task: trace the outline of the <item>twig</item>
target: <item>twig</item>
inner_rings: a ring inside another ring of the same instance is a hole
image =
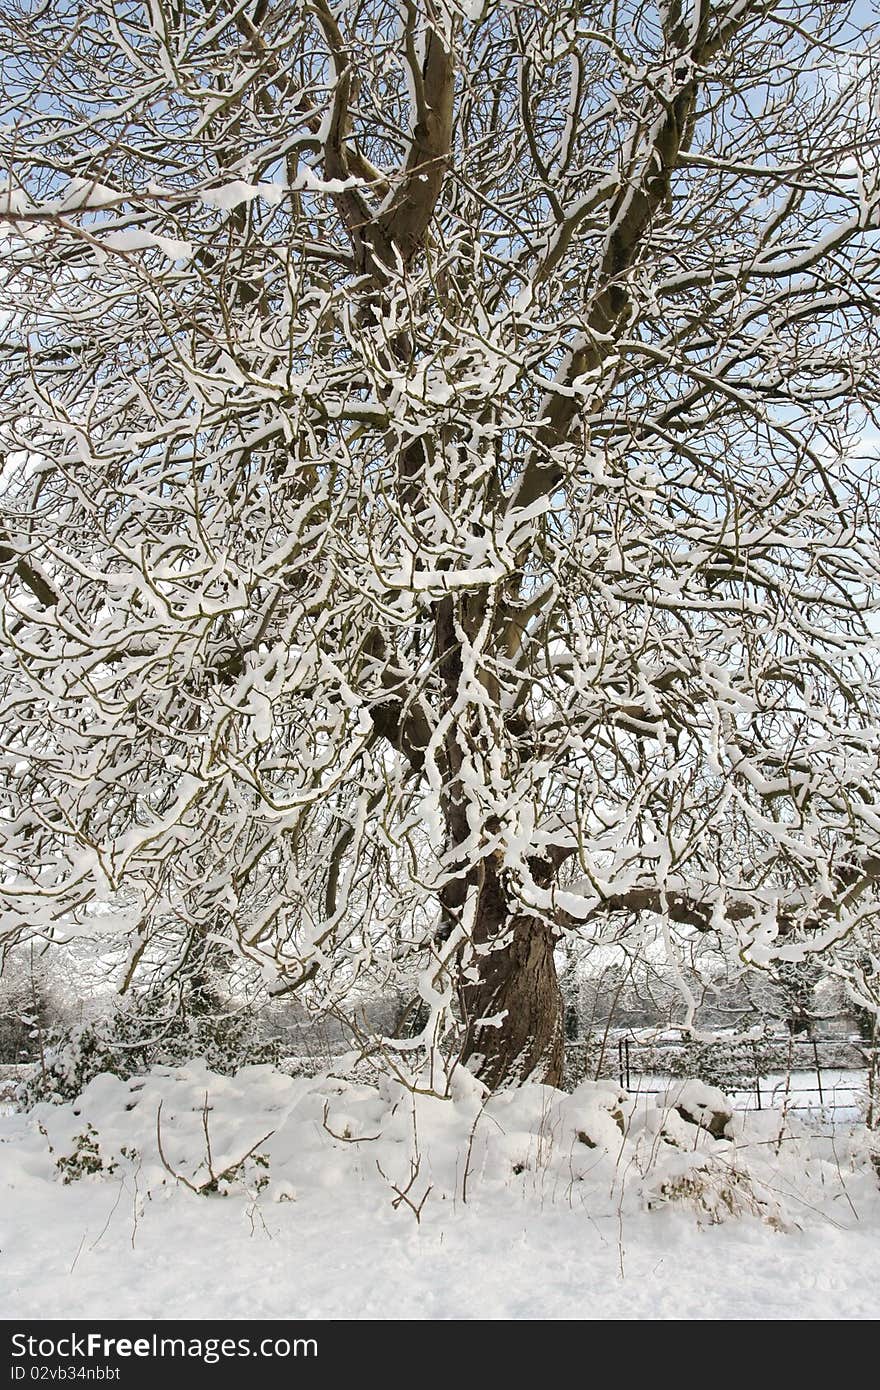
[[[156,1132],[158,1152],[164,1168],[176,1181],[181,1182],[194,1193],[199,1194],[201,1190],[182,1174],[180,1174],[171,1166],[166,1157],[163,1149],[161,1137],[161,1122],[162,1100],[160,1100],[157,1111]]]
[[[69,1270],[69,1274],[72,1274],[80,1255],[87,1236],[87,1231],[84,1231],[80,1241],[80,1243]]]
[[[374,1142],[382,1137],[381,1132],[375,1135],[354,1136],[337,1133],[331,1129],[328,1123],[329,1106],[330,1102],[325,1100],[323,1111],[322,1126],[334,1139],[344,1143],[358,1144],[362,1142]]]
[[[125,1179],[123,1176],[116,1198],[107,1218],[103,1228],[94,1242],[90,1245],[89,1249],[94,1250],[108,1230],[114,1214],[118,1206],[125,1188]]]
[[[404,1202],[415,1215],[417,1223],[420,1223],[421,1212],[432,1188],[430,1184],[417,1205],[408,1195],[418,1175],[420,1167],[420,1159],[415,1163],[411,1160],[411,1174],[410,1179],[405,1188],[401,1188],[388,1177],[377,1159],[376,1164],[379,1173],[397,1195],[396,1199],[392,1201],[392,1206],[395,1210]]]
[[[476,1129],[479,1121],[485,1112],[486,1106],[491,1097],[487,1094],[476,1116],[470,1132],[462,1183],[462,1203],[467,1204],[467,1186],[469,1174],[469,1168]],[[495,1116],[490,1115],[487,1117],[494,1122],[502,1134],[506,1133]]]
[[[172,1167],[165,1156],[161,1140],[161,1119],[162,1101],[160,1101],[157,1112],[157,1144],[160,1160],[168,1173],[196,1194],[203,1195],[217,1188],[220,1181],[230,1181],[250,1156],[275,1133],[274,1128],[256,1141],[241,1158],[230,1164],[219,1173],[214,1173],[212,1164],[207,1122],[207,1096],[206,1105],[203,1111],[203,1119],[208,1149],[208,1179],[200,1184],[195,1184]]]

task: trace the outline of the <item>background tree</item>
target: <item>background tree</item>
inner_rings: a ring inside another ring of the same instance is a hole
[[[94,6],[7,0],[2,21],[4,167],[3,520],[2,777],[8,806],[1,905],[6,932],[52,934],[105,899],[131,934],[130,966],[161,958],[171,970],[220,948],[256,961],[278,988],[337,1007],[362,975],[420,967],[428,1043],[446,1038],[492,1084],[530,1074],[558,1082],[564,1033],[553,951],[562,932],[639,935],[645,914],[658,914],[673,967],[687,933],[710,932],[749,962],[794,961],[876,928],[878,726],[873,629],[878,573],[875,463],[856,446],[878,402],[878,48],[872,13],[860,4],[757,0],[582,0],[567,6],[460,1],[99,0]]]
[[[4,969],[0,981],[0,1064],[18,1064],[24,1061],[42,1061],[44,1052],[44,1040],[50,1026],[59,1018],[61,1011],[46,980],[44,962],[39,960],[32,944],[26,954],[22,952],[11,962],[4,962]]]

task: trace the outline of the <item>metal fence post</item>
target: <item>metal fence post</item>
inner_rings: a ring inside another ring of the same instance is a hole
[[[816,1072],[820,1105],[824,1107],[824,1098],[821,1077],[821,1071],[816,1040],[812,1038],[812,1047],[814,1055],[815,1068]]]

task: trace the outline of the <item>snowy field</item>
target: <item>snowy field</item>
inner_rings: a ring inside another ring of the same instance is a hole
[[[195,1064],[127,1082],[98,1077],[76,1104],[0,1116],[0,1302],[4,1317],[490,1319],[866,1319],[880,1316],[880,1193],[863,1129],[817,1130],[802,1119],[769,1111],[731,1114],[719,1092],[688,1082],[666,1098],[627,1096],[609,1083],[586,1083],[571,1095],[534,1085],[486,1099],[467,1072],[453,1075],[448,1098],[411,1094],[392,1081],[371,1086],[324,1078],[294,1079],[264,1067],[249,1068],[229,1080]]]

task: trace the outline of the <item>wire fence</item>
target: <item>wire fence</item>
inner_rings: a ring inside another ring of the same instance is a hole
[[[696,1045],[679,1039],[646,1039],[631,1035],[621,1035],[597,1070],[607,1076],[616,1063],[616,1078],[623,1089],[643,1095],[661,1095],[677,1080],[689,1075],[717,1085],[732,1097],[736,1108],[743,1110],[786,1107],[795,1110],[820,1111],[832,1118],[853,1117],[870,1106],[870,1092],[875,1091],[880,1073],[880,1047],[859,1037],[768,1036],[731,1038]]]

